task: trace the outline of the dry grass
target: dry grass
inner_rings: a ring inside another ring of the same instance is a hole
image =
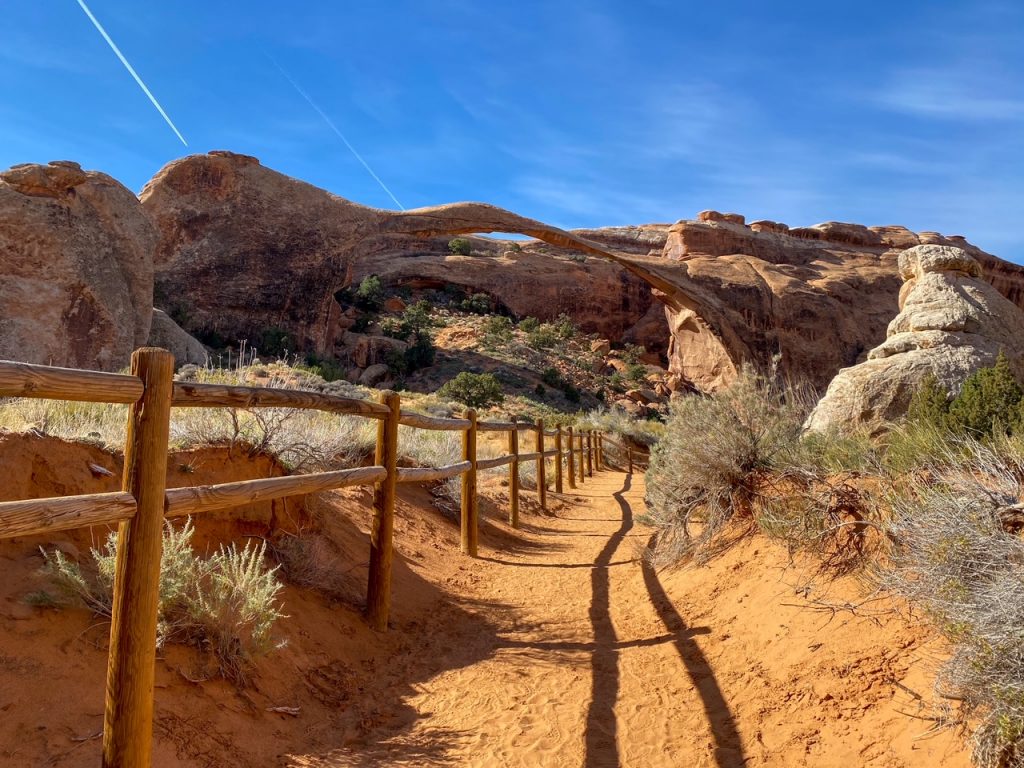
[[[1019,461],[1008,460],[978,443],[964,448],[971,456],[955,468],[940,462],[931,471],[933,482],[909,487],[891,497],[892,518],[887,527],[893,543],[891,562],[879,570],[881,583],[921,611],[948,638],[953,653],[939,670],[934,690],[945,723],[972,727],[973,762],[983,768],[1024,767],[1024,625],[1024,541],[1006,527],[1020,528],[1023,467]]]

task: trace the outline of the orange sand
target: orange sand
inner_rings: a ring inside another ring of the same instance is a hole
[[[799,583],[780,548],[757,537],[746,540],[708,567],[657,575],[636,559],[651,532],[631,519],[642,510],[642,478],[607,472],[593,478],[577,494],[553,497],[553,513],[541,516],[533,503],[524,503],[524,529],[513,533],[500,519],[508,505],[496,480],[487,481],[480,560],[459,556],[456,524],[433,509],[425,489],[404,488],[396,534],[395,607],[391,632],[381,636],[365,628],[352,602],[363,590],[369,493],[355,490],[331,494],[321,538],[326,564],[348,572],[332,596],[288,586],[281,634],[289,645],[259,663],[254,686],[240,693],[221,681],[198,682],[200,659],[192,650],[171,646],[158,661],[155,766],[666,766],[965,767],[969,763],[954,733],[918,740],[930,723],[902,713],[923,714],[909,690],[928,698],[928,668],[922,660],[939,652],[893,614],[874,619],[813,611],[789,583]],[[96,766],[98,761],[107,626],[79,610],[36,609],[19,602],[37,583],[34,544],[27,542],[0,548],[0,764],[16,766]],[[830,600],[852,599],[854,585],[840,581],[832,585]],[[297,716],[267,710],[271,707],[297,707]]]

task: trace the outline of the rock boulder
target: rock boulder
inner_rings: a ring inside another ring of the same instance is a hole
[[[0,358],[63,366],[115,370],[128,364],[132,350],[148,342],[153,303],[153,256],[157,233],[132,192],[106,174],[82,170],[77,163],[59,161],[44,165],[19,165],[0,173]]]
[[[841,370],[806,422],[807,429],[822,432],[834,429],[864,428],[877,433],[885,424],[904,415],[914,393],[929,374],[952,395],[958,392],[964,380],[976,369],[993,364],[1001,351],[1006,354],[1019,377],[1024,373],[1024,312],[983,279],[981,264],[964,249],[941,245],[918,245],[899,254],[899,273],[905,282],[899,296],[900,313],[889,323],[886,340],[868,353],[866,362]]]

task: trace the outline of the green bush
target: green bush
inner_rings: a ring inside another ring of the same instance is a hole
[[[485,315],[489,314],[493,309],[493,302],[490,296],[485,293],[475,293],[462,301],[458,306],[462,311],[474,314]]]
[[[233,544],[204,559],[196,555],[191,545],[194,527],[189,519],[181,529],[175,529],[169,521],[165,525],[159,582],[158,646],[170,641],[180,641],[213,653],[221,674],[238,683],[245,683],[252,659],[277,647],[270,636],[274,623],[283,616],[277,603],[282,586],[276,576],[277,569],[267,569],[263,564],[266,545],[249,542],[240,552]],[[85,569],[58,550],[43,553],[46,561],[45,570],[63,599],[81,603],[98,614],[110,617],[118,535],[111,531],[103,548],[91,550],[93,565]]]
[[[555,330],[561,338],[566,340],[574,338],[577,334],[577,329],[571,318],[567,314],[563,313],[558,316],[554,324]]]
[[[557,331],[553,325],[547,323],[543,323],[527,334],[527,343],[531,348],[539,350],[548,349],[557,346],[561,340]]]
[[[626,344],[623,351],[623,359],[627,364],[632,365],[639,363],[641,356],[646,353],[646,349],[642,345]]]
[[[474,408],[482,408],[497,404],[504,400],[501,384],[495,376],[489,373],[481,374],[462,372],[444,384],[438,391],[438,395],[444,398],[458,402]]]
[[[569,382],[564,382],[562,388],[563,394],[570,403],[579,403],[581,399],[581,392],[576,386]],[[600,398],[600,392],[599,394],[599,400]]]
[[[344,378],[346,371],[338,361],[311,354],[305,358],[305,364],[295,364],[296,369],[308,371],[310,373],[321,377],[326,382],[336,381]]]
[[[552,387],[560,387],[562,384],[562,377],[557,368],[549,367],[543,371],[541,378],[544,383]]]
[[[278,357],[285,355],[290,351],[295,351],[297,347],[296,341],[290,332],[282,328],[272,327],[262,331],[257,349],[260,354]]]
[[[456,255],[462,255],[469,256],[472,252],[471,242],[465,238],[458,237],[450,240],[448,244],[449,252]]]
[[[354,295],[354,301],[357,307],[369,311],[377,311],[382,308],[384,301],[384,293],[383,286],[379,277],[374,274],[365,278],[360,282],[359,286]]]
[[[946,427],[949,422],[949,395],[939,384],[934,374],[928,374],[922,382],[920,387],[912,396],[907,415],[908,421],[921,425],[929,425],[939,427]]]
[[[525,333],[530,333],[536,330],[540,325],[540,321],[535,317],[529,316],[518,322],[518,328]]]
[[[978,438],[987,437],[1019,431],[1024,424],[1024,392],[1018,384],[1005,355],[1001,353],[993,366],[978,369],[965,380],[959,393],[951,400],[933,375],[929,374],[912,397],[906,418],[913,429],[949,430],[955,433],[965,433]]]
[[[643,364],[637,363],[633,363],[627,368],[626,377],[629,381],[636,383],[640,383],[645,381],[647,376],[647,369]]]
[[[432,307],[429,302],[421,301],[406,308],[400,320],[389,318],[381,325],[386,335],[409,342],[409,346],[403,353],[393,349],[387,354],[385,363],[395,376],[402,376],[433,364],[436,352],[430,330],[436,324],[432,314]]]
[[[950,420],[954,427],[977,436],[991,435],[998,431],[1006,432],[1017,426],[1020,420],[1020,406],[1024,393],[1016,382],[1006,357],[1001,352],[994,366],[980,369],[966,379],[960,392],[953,400],[949,407]]]
[[[504,316],[496,315],[486,318],[482,326],[483,333],[482,342],[485,348],[493,349],[512,340],[513,334],[513,326],[511,320]]]

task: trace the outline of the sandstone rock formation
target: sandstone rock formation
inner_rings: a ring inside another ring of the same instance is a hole
[[[224,151],[178,159],[161,170],[141,193],[141,207],[156,227],[156,234],[129,191],[102,174],[84,172],[72,163],[14,167],[0,177],[0,356],[112,369],[126,364],[130,350],[149,339],[153,304],[180,320],[184,331],[210,341],[259,343],[267,336],[289,340],[291,352],[313,353],[364,369],[380,362],[384,351],[353,343],[355,315],[338,300],[339,291],[374,273],[392,287],[437,288],[453,285],[471,293],[482,292],[511,314],[551,319],[565,311],[583,328],[616,342],[640,344],[649,350],[645,362],[668,362],[671,390],[713,390],[731,382],[739,365],[750,362],[823,389],[838,369],[855,364],[884,338],[886,325],[898,310],[898,254],[921,243],[962,247],[976,259],[986,279],[1013,302],[1024,303],[1024,270],[980,251],[959,237],[834,222],[795,228],[769,220],[747,222],[741,214],[702,211],[695,221],[567,232],[486,204],[462,203],[395,213],[359,205],[261,166],[257,159]],[[451,236],[494,232],[521,233],[538,239],[524,243],[474,236],[471,256],[450,254],[446,245]],[[200,351],[160,317],[157,337],[178,344],[189,359]]]
[[[177,366],[192,364],[204,366],[208,363],[209,356],[205,348],[201,343],[186,332],[164,312],[158,309],[153,309],[152,322],[148,345],[160,347],[168,350],[174,355]]]
[[[918,245],[899,254],[899,272],[904,281],[899,297],[900,312],[889,325],[886,340],[868,353],[867,361],[840,371],[807,421],[806,428],[815,431],[861,427],[874,431],[906,413],[911,397],[929,373],[953,396],[973,370],[993,364],[1002,350],[1019,374],[1024,373],[1024,312],[983,279],[980,263],[962,248],[937,245]]]
[[[256,159],[223,151],[178,159],[161,170],[141,193],[141,202],[161,232],[156,257],[156,292],[160,306],[184,318],[186,331],[230,340],[257,339],[267,329],[285,329],[303,350],[336,357],[349,324],[334,294],[373,273],[390,284],[433,288],[450,284],[491,295],[499,305],[515,313],[547,319],[566,311],[585,329],[613,338],[635,339],[654,350],[665,347],[664,326],[649,323],[661,313],[645,280],[604,259],[570,260],[560,248],[577,246],[583,239],[491,206],[467,203],[397,213],[364,207],[261,166]],[[545,238],[553,247],[513,249],[511,242],[473,238],[474,256],[449,254],[446,243],[452,235],[495,231],[514,232]],[[607,234],[617,248],[625,245],[643,253],[662,248],[664,228],[647,243],[640,228],[620,228]],[[601,256],[613,250],[592,242],[582,249]],[[630,334],[639,322],[649,339]]]
[[[132,192],[106,174],[82,170],[76,163],[59,161],[46,165],[22,164],[0,173],[0,357],[37,363],[111,370],[126,365],[134,348],[144,345],[149,337],[152,313],[153,257],[157,234]]]
[[[978,263],[985,277],[1008,298],[1024,305],[1024,270],[981,251],[959,237],[945,238],[935,233],[914,233],[902,227],[871,227],[833,222],[793,229],[776,222],[755,222],[747,227],[738,215],[704,211],[697,221],[680,221],[669,229],[665,250],[666,265],[657,272],[675,286],[663,296],[671,334],[669,362],[675,388],[717,389],[732,380],[739,365],[747,361],[765,369],[776,363],[781,374],[823,390],[838,370],[862,360],[864,353],[884,339],[886,325],[897,312],[900,283],[897,261],[901,252],[922,243],[956,245],[968,251]]]

